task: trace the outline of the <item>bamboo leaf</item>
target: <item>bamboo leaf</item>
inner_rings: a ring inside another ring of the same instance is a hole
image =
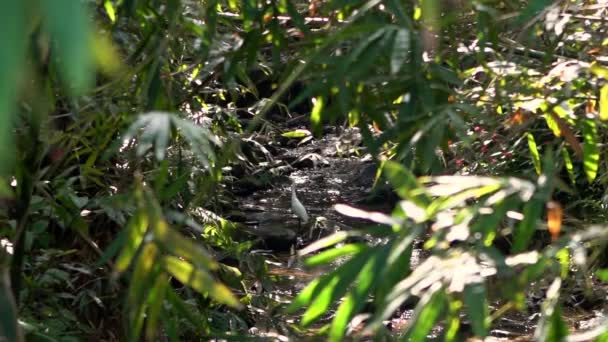
[[[240,308],[241,306],[240,302],[236,299],[230,290],[225,286],[216,281],[206,270],[200,268],[196,268],[193,264],[172,256],[163,257],[163,265],[166,270],[182,283],[191,287],[202,294],[207,294],[217,301],[235,308]]]
[[[599,115],[600,119],[604,121],[608,120],[608,84],[603,86],[600,90],[599,109]]]
[[[307,130],[300,129],[296,130],[287,132],[281,134],[281,136],[289,138],[301,138],[306,137],[311,135],[311,132]]]
[[[359,253],[368,248],[366,244],[347,244],[342,246],[329,249],[306,259],[305,265],[309,267],[322,265],[330,263],[338,258],[350,255]]]
[[[391,67],[390,69],[392,74],[397,74],[401,69],[406,62],[408,57],[408,53],[410,50],[410,34],[409,30],[403,28],[396,31],[392,49],[391,58]]]
[[[531,133],[527,134],[528,145],[532,159],[535,170],[537,174],[540,174],[542,170],[541,169],[541,161],[540,157],[534,137]]]
[[[9,1],[3,3],[0,13],[0,40],[2,41],[3,47],[0,51],[0,91],[0,176],[12,169],[15,153],[13,139],[13,116],[15,112],[16,97],[18,93],[17,85],[21,74],[21,70],[25,58],[27,38],[26,37],[26,1]]]
[[[159,273],[158,263],[159,251],[157,247],[153,244],[146,244],[143,248],[141,253],[137,260],[133,273],[131,277],[127,300],[129,311],[129,320],[131,329],[129,336],[129,341],[137,341],[143,327],[147,306],[146,299],[150,290],[150,284],[154,284]]]
[[[404,341],[421,342],[426,341],[427,336],[445,309],[447,302],[447,296],[442,287],[436,286],[433,290],[429,290],[421,299],[417,305],[413,316],[408,323],[404,337],[400,340]]]
[[[483,337],[487,336],[489,327],[488,306],[486,298],[486,293],[484,285],[481,282],[476,284],[472,284],[465,287],[464,296],[464,301],[467,307],[467,310],[473,330],[476,336]]]
[[[199,265],[211,270],[218,270],[218,263],[200,247],[195,244],[191,239],[185,237],[181,234],[170,227],[168,225],[165,221],[160,221],[155,224],[154,235],[156,240],[163,248],[167,252],[179,256]]]
[[[363,251],[355,256],[332,272],[314,280],[301,291],[288,308],[288,312],[293,312],[305,306],[309,306],[302,319],[302,324],[305,326],[313,322],[326,312],[330,305],[341,297],[347,290],[350,283],[352,283],[368,260],[372,250],[368,249]]]
[[[395,162],[391,161],[385,161],[382,166],[383,172],[395,188],[399,196],[405,199],[407,199],[419,206],[425,208],[431,203],[431,199],[427,196],[415,177],[410,170]]]
[[[315,99],[310,118],[312,127],[315,134],[319,134],[321,131],[321,126],[322,114],[324,107],[324,99],[321,95],[315,98]]]
[[[91,46],[93,29],[89,19],[90,14],[84,2],[68,0],[55,0],[38,2],[43,10],[45,28],[50,33],[53,43],[54,61],[58,66],[62,78],[70,93],[75,96],[80,95],[93,84],[94,68]]]
[[[596,178],[599,165],[600,156],[599,155],[598,136],[597,125],[593,120],[587,119],[583,121],[583,134],[584,138],[583,151],[583,167],[589,183],[593,182]]]
[[[371,256],[361,270],[358,277],[356,284],[351,290],[344,301],[340,305],[332,322],[329,333],[329,341],[342,341],[344,337],[348,323],[353,317],[353,316],[363,308],[366,300],[371,288],[379,281],[379,275],[382,269],[381,265],[385,264],[389,249],[384,248]]]
[[[116,238],[124,240],[125,245],[117,258],[115,265],[116,271],[120,273],[125,271],[130,266],[131,262],[142,242],[148,227],[148,219],[142,212],[138,212],[130,219],[126,227],[127,233],[126,239],[123,239],[122,235]]]
[[[562,155],[569,178],[572,184],[576,184],[576,178],[574,172],[574,167],[568,151],[564,146],[562,149]]]
[[[513,232],[514,240],[512,249],[515,254],[523,251],[527,248],[536,228],[537,221],[542,213],[545,204],[537,198],[534,198],[526,204],[524,208],[524,218],[517,227],[517,229]]]

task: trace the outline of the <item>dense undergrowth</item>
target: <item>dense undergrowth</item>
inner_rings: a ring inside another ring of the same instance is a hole
[[[364,328],[379,339],[425,340],[435,326],[448,341],[489,336],[494,322],[507,312],[532,310],[527,294],[540,291],[543,299],[534,337],[539,340],[564,340],[570,332],[562,316],[564,307],[601,308],[606,265],[606,165],[604,156],[605,122],[608,118],[606,5],[591,0],[552,4],[545,1],[280,1],[30,0],[1,4],[0,31],[6,47],[0,51],[0,131],[0,334],[10,340],[129,340],[166,338],[172,340],[259,337],[262,324],[275,335],[304,336],[307,328],[331,314],[331,322],[315,332],[332,341],[342,340],[354,330],[349,324],[362,312],[368,313]],[[229,219],[240,194],[272,184],[274,174],[257,172],[271,163],[273,144],[286,138],[320,138],[329,125],[349,125],[361,131],[363,147],[379,166],[378,183],[388,181],[401,199],[391,214],[367,213],[345,205],[335,207],[341,214],[370,220],[370,228],[335,232],[299,251],[310,267],[342,260],[340,266],[311,282],[288,306],[276,297],[264,254],[256,252],[257,240],[244,232],[242,223]],[[413,316],[400,334],[389,333],[383,322],[414,302]],[[418,243],[431,255],[412,269],[411,256]],[[300,322],[279,321],[283,312],[298,313]],[[603,321],[589,338],[606,339]],[[574,304],[566,294],[582,290],[583,298]],[[311,130],[281,134],[299,124]]]

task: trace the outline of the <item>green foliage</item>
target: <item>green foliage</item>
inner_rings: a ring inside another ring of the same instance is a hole
[[[390,215],[336,205],[338,213],[373,222],[376,226],[330,235],[301,250],[309,267],[343,263],[314,280],[293,300],[289,310],[302,313],[301,326],[310,327],[336,308],[331,324],[324,331],[331,342],[346,339],[349,325],[373,301],[367,330],[380,334],[382,323],[410,299],[418,302],[401,339],[423,341],[434,327],[442,324],[446,340],[458,340],[463,318],[470,321],[473,335],[487,337],[498,314],[489,312],[488,303],[498,298],[517,310],[525,308],[527,292],[534,283],[550,282],[535,335],[538,340],[563,340],[569,335],[563,309],[568,276],[606,263],[588,264],[576,255],[602,256],[605,229],[585,225],[605,221],[606,164],[602,157],[608,106],[608,71],[599,55],[605,53],[604,24],[582,9],[541,0],[475,4],[454,9],[441,2],[357,1],[113,1],[7,1],[0,15],[0,34],[5,45],[0,54],[0,240],[12,243],[13,253],[0,249],[0,333],[9,340],[33,337],[65,339],[156,339],[162,330],[169,339],[225,337],[247,331],[246,313],[232,311],[255,299],[243,284],[247,271],[218,263],[218,257],[234,257],[241,266],[248,263],[268,289],[264,263],[246,252],[254,243],[241,239],[240,226],[221,216],[230,211],[231,166],[250,165],[239,149],[252,133],[277,129],[271,121],[288,122],[290,113],[309,114],[310,131],[299,129],[279,133],[286,138],[320,137],[326,125],[344,121],[359,128],[367,152],[381,164],[382,173],[401,198]],[[567,214],[549,240],[544,223],[546,203],[560,200]],[[120,336],[97,336],[100,319],[125,323]],[[411,261],[417,240],[429,256],[414,266]],[[380,240],[372,244],[347,239],[368,234]],[[606,282],[604,270],[594,274]]]

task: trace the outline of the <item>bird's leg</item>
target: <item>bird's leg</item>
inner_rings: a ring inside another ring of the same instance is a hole
[[[298,234],[300,232],[301,228],[301,220],[302,219],[298,218]]]

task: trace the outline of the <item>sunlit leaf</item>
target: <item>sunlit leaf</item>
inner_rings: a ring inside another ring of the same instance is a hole
[[[293,131],[282,133],[281,136],[289,138],[301,138],[312,135],[311,134],[311,132],[307,130],[299,129]]]
[[[146,244],[142,249],[141,255],[137,259],[135,267],[129,283],[129,289],[127,299],[129,310],[129,319],[131,328],[130,333],[130,340],[135,341],[142,330],[145,317],[145,313],[147,308],[146,299],[150,290],[150,285],[155,283],[160,271],[158,260],[159,260],[159,249],[153,244]]]
[[[599,107],[599,116],[602,121],[608,120],[608,85],[604,85],[600,90]]]
[[[125,229],[128,231],[125,241],[124,240],[125,245],[120,254],[117,258],[115,266],[117,272],[124,272],[129,266],[131,262],[142,242],[148,227],[148,221],[146,216],[139,212],[130,219]]]
[[[368,260],[373,250],[369,249],[357,254],[352,258],[332,272],[312,281],[305,289],[301,291],[288,308],[288,312],[292,312],[305,306],[309,306],[302,318],[302,324],[305,326],[317,320],[328,309],[331,304],[340,298],[346,293],[348,286],[352,283]]]
[[[597,76],[608,80],[608,68],[603,67],[599,64],[597,62],[593,62],[590,66],[589,71]]]
[[[571,254],[568,248],[563,248],[556,253],[556,258],[558,261],[560,265],[560,275],[564,280],[568,275],[570,268]]]
[[[324,107],[324,98],[321,96],[319,96],[315,98],[314,103],[310,117],[312,127],[315,134],[319,134],[321,129],[321,124],[322,114]]]
[[[419,206],[426,208],[431,201],[426,195],[414,175],[407,169],[401,165],[392,161],[386,161],[383,165],[383,172],[395,188],[400,197],[407,199]]]
[[[545,114],[544,117],[547,123],[547,126],[552,130],[553,134],[557,137],[561,137],[561,131],[559,125],[555,120],[550,114]]]
[[[565,148],[567,147],[563,147],[562,150],[562,157],[564,161],[564,164],[568,174],[570,180],[572,184],[576,184],[576,178],[574,172],[574,167],[571,159],[567,149]]]
[[[608,269],[600,269],[595,272],[595,274],[600,280],[604,282],[608,282]]]
[[[158,332],[161,313],[165,303],[166,291],[170,283],[170,279],[167,275],[163,275],[157,277],[150,290],[148,297],[148,309],[146,317],[147,321],[146,320],[145,335],[147,340],[154,340]]]
[[[345,240],[350,236],[357,236],[361,234],[356,232],[350,232],[340,231],[325,237],[314,242],[298,252],[298,256],[303,256],[314,252],[318,250],[332,246]]]
[[[583,134],[584,138],[583,151],[583,166],[587,179],[590,183],[594,181],[596,177],[599,166],[600,157],[599,153],[597,125],[593,120],[587,119],[583,121]]]
[[[434,289],[425,294],[417,305],[412,317],[408,322],[405,335],[401,340],[405,341],[420,342],[426,341],[427,336],[446,308],[447,300],[447,296],[440,286],[434,286]]]
[[[94,58],[97,65],[101,71],[110,76],[114,76],[118,74],[121,68],[120,60],[120,56],[117,50],[112,44],[110,38],[105,35],[97,34],[94,39],[92,49],[94,54]]]
[[[347,244],[342,246],[329,249],[318,254],[310,257],[305,260],[305,265],[310,267],[315,266],[331,263],[338,258],[358,253],[367,248],[367,246],[363,244]]]
[[[189,260],[192,262],[211,270],[216,270],[218,266],[217,262],[210,256],[199,246],[194,243],[193,240],[184,236],[170,227],[168,225],[165,221],[160,221],[155,223],[154,236],[157,242],[162,246],[165,251]]]
[[[531,133],[527,134],[528,145],[532,159],[537,174],[541,174],[541,161],[540,157],[534,137]]]
[[[379,275],[381,271],[381,267],[385,262],[388,253],[388,249],[384,249],[372,255],[360,272],[355,285],[348,294],[343,302],[339,306],[331,325],[329,333],[329,341],[342,341],[344,337],[348,324],[355,314],[361,310],[364,306],[369,293],[373,285],[379,282]]]
[[[175,257],[168,256],[163,258],[163,265],[166,270],[182,283],[191,287],[202,294],[209,294],[215,301],[226,304],[235,308],[240,308],[241,304],[227,287],[218,282],[205,270],[201,268],[196,268],[193,264]]]
[[[104,7],[108,16],[108,17],[112,22],[113,24],[116,20],[116,12],[113,4],[111,0],[105,0],[104,3]]]
[[[402,223],[395,218],[379,212],[369,212],[359,209],[343,204],[337,204],[333,207],[337,212],[343,215],[356,218],[360,218],[369,220],[377,223],[389,225],[399,225]]]

